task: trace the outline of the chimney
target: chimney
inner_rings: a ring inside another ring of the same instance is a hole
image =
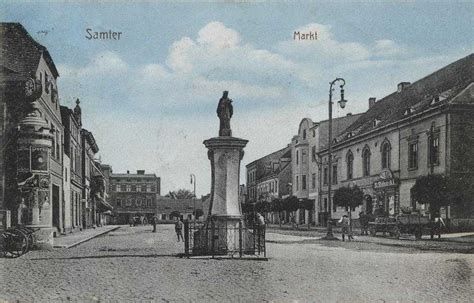
[[[129,172],[131,171],[127,170],[127,174],[131,173]]]
[[[374,97],[370,97],[369,100],[369,109],[374,106],[376,102],[376,98]]]
[[[145,170],[137,170],[137,174],[140,175],[144,175],[145,174]]]
[[[408,82],[402,82],[398,84],[397,87],[397,92],[399,93],[401,92],[412,83]]]

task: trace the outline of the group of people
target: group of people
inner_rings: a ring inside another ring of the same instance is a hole
[[[354,239],[352,231],[351,224],[349,217],[345,214],[339,219],[339,221],[338,222],[342,228],[341,230],[342,236],[342,241],[345,241],[346,234],[349,241],[353,239]],[[368,235],[369,224],[370,218],[371,220],[370,215],[367,214],[363,212],[359,212],[359,221],[361,229],[361,235]]]

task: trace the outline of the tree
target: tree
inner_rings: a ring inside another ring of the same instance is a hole
[[[167,197],[173,199],[190,199],[194,197],[194,196],[193,192],[187,189],[179,189],[176,191],[171,191],[164,197]]]
[[[440,207],[450,204],[450,200],[455,199],[454,195],[450,194],[449,184],[448,180],[443,175],[435,174],[423,176],[418,177],[414,185],[411,190],[412,198],[416,201],[421,204],[429,204],[429,212],[432,217],[439,216]]]
[[[341,187],[336,190],[333,197],[333,201],[334,205],[339,206],[346,207],[346,209],[349,209],[349,219],[352,225],[352,211],[354,211],[356,207],[360,206],[363,202],[363,193],[361,189],[356,185],[352,187]]]

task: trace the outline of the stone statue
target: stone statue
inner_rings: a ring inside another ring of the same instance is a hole
[[[230,120],[233,114],[233,111],[232,100],[228,98],[228,91],[224,91],[222,97],[219,101],[217,109],[217,114],[220,120],[220,123],[219,136],[232,136],[232,134],[230,124]]]

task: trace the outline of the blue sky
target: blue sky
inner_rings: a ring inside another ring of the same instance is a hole
[[[210,191],[210,168],[202,141],[217,134],[218,124],[215,108],[223,90],[228,89],[234,102],[233,132],[235,136],[250,139],[243,161],[244,165],[289,143],[302,118],[309,117],[316,121],[327,118],[327,99],[328,83],[338,76],[346,79],[346,98],[350,100],[345,110],[336,109],[335,116],[365,111],[371,96],[381,98],[394,91],[398,82],[414,81],[472,52],[474,44],[474,2],[390,2],[378,1],[361,3],[340,1],[333,3],[326,2],[234,3],[100,3],[25,3],[1,2],[0,16],[3,21],[20,22],[36,40],[48,48],[59,70],[59,87],[61,104],[72,106],[76,97],[81,99],[85,126],[93,132],[98,142],[102,161],[111,164],[115,172],[140,169],[154,172],[162,177],[163,192],[183,187],[190,188],[189,173],[196,173],[199,195]],[[121,31],[123,37],[118,41],[92,41],[85,38],[87,27],[97,31]],[[318,31],[318,41],[293,41],[293,31]]]

